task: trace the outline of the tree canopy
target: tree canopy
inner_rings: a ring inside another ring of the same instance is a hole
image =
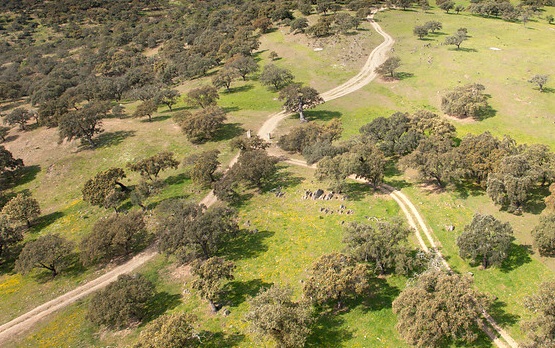
[[[26,243],[15,263],[15,271],[25,274],[36,268],[42,268],[51,271],[53,278],[72,263],[71,256],[74,246],[73,244],[57,234],[49,234],[41,236],[35,240]]]
[[[174,116],[176,122],[180,127],[183,132],[192,143],[199,144],[214,139],[214,138],[220,129],[223,123],[227,118],[224,110],[216,106],[211,106],[192,114],[186,111],[180,113]]]
[[[171,200],[161,203],[158,209],[158,217],[160,224],[158,229],[159,247],[161,251],[176,255],[178,259],[184,262],[198,258],[207,259],[214,256],[225,240],[237,233],[238,227],[236,220],[236,212],[230,208],[220,207],[212,207],[207,210],[205,206],[189,203],[184,200]]]
[[[125,195],[128,189],[125,185],[121,183],[121,179],[126,177],[124,170],[120,168],[111,168],[109,169],[98,173],[91,179],[86,182],[82,190],[83,200],[93,205],[105,208],[107,209],[112,208],[116,210],[119,205],[126,195]]]
[[[117,280],[95,294],[90,302],[87,317],[93,324],[105,326],[111,329],[120,329],[129,326],[134,322],[142,320],[146,316],[148,308],[148,302],[155,296],[155,286],[141,274],[132,275],[124,274],[119,276]]]
[[[401,61],[399,57],[394,56],[386,59],[384,63],[383,63],[375,69],[375,73],[376,73],[382,76],[386,76],[388,75],[392,78],[396,77],[395,76],[394,74],[396,69],[400,67],[400,63]]]
[[[261,290],[257,295],[249,301],[250,308],[244,318],[250,322],[252,331],[272,337],[276,342],[278,347],[289,348],[304,347],[307,338],[312,331],[312,326],[314,322],[313,311],[309,303],[305,302],[292,302],[292,289],[273,285],[270,288]]]
[[[482,92],[486,89],[483,85],[474,83],[476,84],[469,84],[464,86],[456,87],[453,91],[448,93],[442,97],[441,105],[442,109],[446,114],[460,118],[472,117],[478,119],[484,115],[489,108],[487,100],[489,98]]]
[[[12,221],[18,221],[26,223],[27,227],[31,227],[31,221],[35,219],[40,216],[41,212],[40,207],[38,201],[30,196],[20,193],[9,201],[2,209],[2,213],[7,215]]]
[[[540,217],[540,221],[538,225],[533,228],[532,232],[532,236],[534,239],[534,245],[538,248],[540,255],[554,257],[555,255],[555,214],[552,213],[548,215]]]
[[[6,215],[2,214],[0,217],[0,257],[4,257],[9,248],[23,240],[23,232],[19,229],[14,229],[11,225],[9,220]]]
[[[102,123],[102,119],[106,117],[108,112],[110,109],[109,103],[103,102],[91,102],[80,109],[75,111],[71,111],[60,117],[58,128],[60,141],[66,139],[70,141],[74,139],[80,139],[88,142],[92,148],[96,146],[95,142],[93,140],[94,135],[98,134],[103,132]]]
[[[134,162],[128,162],[127,167],[131,170],[139,173],[143,179],[148,180],[153,180],[157,179],[160,172],[164,170],[172,168],[177,170],[179,163],[174,157],[173,152],[163,151],[150,157]]]
[[[348,298],[366,294],[369,289],[369,273],[366,265],[362,264],[357,264],[354,258],[350,256],[338,253],[332,253],[321,256],[313,265],[310,270],[310,277],[305,281],[303,290],[306,297],[317,304],[322,305],[333,303],[339,308],[341,308],[345,299]]]
[[[185,158],[183,162],[186,172],[194,183],[208,189],[215,180],[214,174],[221,163],[217,160],[221,151],[217,150],[208,150],[203,152],[191,155]]]
[[[272,86],[275,90],[279,90],[293,82],[294,77],[292,73],[288,70],[284,68],[280,68],[273,64],[267,64],[260,75],[259,79],[262,84],[266,86]]]
[[[508,256],[508,251],[513,240],[513,231],[511,226],[508,222],[503,223],[490,215],[475,214],[470,224],[465,226],[463,232],[457,239],[457,243],[461,257],[480,263],[485,269],[491,265],[500,265]]]
[[[446,273],[442,271],[428,271],[419,276],[413,284],[404,289],[401,293],[393,302],[393,309],[398,321],[396,327],[400,334],[408,343],[417,347],[443,347],[454,341],[462,341],[470,345],[477,339],[482,319],[482,310],[487,310],[490,302],[487,297],[473,289],[472,280],[469,276],[463,276],[453,273]]]
[[[190,314],[186,313],[173,313],[163,315],[148,323],[141,332],[138,342],[133,348],[180,348],[196,346],[200,342],[196,334],[194,326],[196,318]]]
[[[529,348],[547,348],[555,345],[555,282],[551,281],[540,284],[537,293],[530,296],[525,299],[525,306],[534,313],[534,317],[529,321],[525,322],[522,326],[524,330],[528,332],[529,342],[523,346]]]
[[[211,86],[203,86],[190,90],[187,94],[185,100],[188,105],[193,107],[197,107],[206,108],[210,106],[215,106],[219,97],[217,90]]]
[[[216,312],[218,308],[217,303],[223,292],[224,281],[234,279],[233,272],[236,266],[231,262],[219,257],[215,256],[205,260],[196,260],[192,262],[191,272],[195,277],[191,283],[192,288],[198,291],[200,296],[208,301],[213,312]]]
[[[302,86],[302,84],[296,83],[291,83],[280,91],[279,99],[284,101],[284,107],[287,112],[298,112],[301,121],[306,121],[303,112],[306,109],[313,108],[318,105],[324,103],[324,101],[319,94],[314,88],[306,86]]]

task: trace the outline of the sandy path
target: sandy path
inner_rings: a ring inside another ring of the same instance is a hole
[[[119,275],[133,271],[158,254],[154,251],[145,251],[124,264],[117,267],[96,279],[89,282],[57,298],[46,303],[7,323],[0,326],[0,344],[29,329],[35,324],[50,314],[106,286],[117,279]],[[369,18],[374,29],[384,38],[383,42],[372,51],[364,66],[358,74],[343,84],[321,95],[326,102],[344,96],[361,88],[372,81],[376,76],[374,71],[386,58],[394,43],[393,38],[382,30],[380,26],[372,20],[374,13]],[[389,194],[399,205],[405,215],[410,226],[415,230],[416,236],[423,250],[429,250],[420,233],[420,228],[432,247],[437,250],[434,240],[423,219],[407,196],[392,187],[384,185],[381,189]],[[266,139],[290,113],[283,111],[269,116],[257,133],[261,138]],[[484,316],[493,328],[508,342],[510,347],[517,348],[518,344],[484,311]],[[488,328],[483,329],[499,348],[508,347]],[[200,203],[210,206],[218,200],[211,191]],[[309,166],[301,160],[287,160],[292,164],[315,168],[315,166]],[[228,166],[232,166],[238,160],[236,155]],[[449,268],[447,263],[441,254],[440,255],[443,263]]]

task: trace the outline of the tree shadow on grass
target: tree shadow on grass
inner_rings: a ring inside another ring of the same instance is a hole
[[[510,313],[506,313],[505,309],[507,305],[505,302],[496,300],[489,309],[488,312],[501,326],[513,325],[520,320],[520,316]]]
[[[31,229],[33,232],[38,232],[50,225],[60,218],[64,216],[64,213],[57,211],[55,212],[41,216],[34,221],[32,226]]]
[[[261,193],[275,192],[277,197],[278,192],[285,188],[297,186],[301,184],[304,179],[298,176],[295,176],[290,172],[284,169],[287,167],[280,167],[272,179],[265,183],[261,189]]]
[[[399,72],[395,73],[395,78],[399,80],[403,80],[414,77],[414,74],[409,72]]]
[[[266,231],[255,231],[241,230],[237,235],[229,240],[221,250],[221,254],[226,256],[227,259],[232,260],[240,260],[255,257],[268,250],[268,246],[264,244],[264,240],[274,235],[274,232]]]
[[[9,274],[14,273],[15,262],[20,253],[24,246],[24,243],[19,243],[13,246],[9,246],[7,250],[5,250],[0,258],[0,275],[5,274]]]
[[[184,183],[189,177],[184,173],[180,173],[180,174],[172,176],[169,177],[164,180],[165,184],[170,185],[178,185]]]
[[[526,204],[522,207],[525,212],[537,215],[541,214],[546,207],[545,202],[545,197],[550,194],[549,190],[547,186],[542,186],[544,187],[539,187],[532,190]]]
[[[223,297],[222,305],[232,307],[237,307],[245,301],[250,297],[254,297],[259,293],[261,289],[265,289],[269,288],[273,284],[265,282],[260,279],[253,279],[246,281],[235,281],[229,282],[224,286],[222,299]]]
[[[240,108],[236,106],[230,106],[228,107],[223,107],[223,109],[225,112],[226,113],[235,112],[240,110]]]
[[[224,93],[229,94],[242,92],[246,92],[255,88],[253,84],[246,84],[242,86],[232,87],[230,87],[230,89],[225,91]]]
[[[343,187],[343,189],[341,193],[345,196],[348,201],[359,201],[365,198],[366,196],[371,195],[376,192],[372,186],[365,183],[355,182],[347,182]]]
[[[341,112],[325,110],[307,110],[303,112],[305,117],[308,121],[318,120],[323,121],[330,121],[330,120],[342,117],[342,113]]]
[[[524,245],[516,244],[512,243],[508,251],[508,257],[501,263],[500,269],[502,272],[507,273],[523,265],[532,261],[530,256],[533,252],[531,245]]]
[[[477,115],[476,119],[480,121],[483,120],[496,116],[497,112],[497,110],[493,109],[489,104],[486,108]],[[486,95],[490,100],[491,96],[491,95]]]
[[[381,309],[392,308],[392,303],[395,298],[397,298],[401,291],[396,287],[389,285],[385,279],[381,278],[374,278],[370,280],[370,291],[369,289],[370,296],[363,297],[360,303],[362,305],[365,312],[383,310]]]
[[[146,315],[144,319],[143,318],[143,323],[146,323],[162,315],[167,311],[172,309],[176,307],[182,303],[181,296],[178,294],[171,294],[167,292],[163,291],[155,294],[155,296],[148,302],[146,310]]]
[[[464,199],[468,198],[470,196],[476,197],[479,196],[483,196],[485,193],[484,189],[480,187],[480,186],[470,182],[464,181],[460,181],[462,182],[457,182],[453,184],[456,192],[459,198]]]
[[[457,47],[448,49],[449,51],[464,52],[477,52],[479,51],[473,48],[468,48],[464,47],[456,48]]]
[[[10,142],[15,140],[20,137],[19,136],[18,134],[13,134],[15,135],[10,135],[5,138],[2,142],[3,143],[5,143]],[[545,88],[544,89],[545,91]]]
[[[344,347],[344,342],[354,337],[353,336],[353,332],[343,326],[345,320],[341,317],[332,312],[321,314],[313,326],[312,334],[307,338],[306,347]]]
[[[13,180],[12,180],[15,186],[22,185],[30,182],[34,180],[39,172],[41,171],[41,169],[40,165],[32,165],[28,166],[25,166],[19,169],[14,173]]]
[[[116,146],[122,143],[126,138],[134,136],[136,132],[134,131],[118,131],[114,132],[103,133],[99,135],[95,142],[96,144],[95,148],[103,148],[107,147]],[[89,148],[88,143],[86,148]]]
[[[543,87],[543,89],[542,93],[555,93],[555,88],[547,87]]]
[[[225,334],[221,332],[217,332],[201,331],[198,336],[200,337],[200,343],[202,347],[207,348],[235,347],[239,345],[245,339],[245,335],[233,333],[234,334]]]
[[[77,276],[83,273],[86,269],[80,261],[78,253],[72,253],[67,256],[67,263],[69,266],[59,271],[59,272],[54,278],[51,271],[44,268],[37,268],[32,274],[33,279],[38,283],[43,284],[51,281],[56,278],[72,278]]]
[[[219,129],[217,133],[215,135],[213,139],[214,142],[220,141],[229,140],[234,138],[244,133],[246,131],[242,128],[240,123],[224,123]]]
[[[147,118],[140,121],[142,123],[151,123],[163,121],[168,119],[172,117],[169,115],[159,115],[161,116],[152,117],[150,121],[148,118]]]

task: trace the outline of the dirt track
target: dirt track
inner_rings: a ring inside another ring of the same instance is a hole
[[[65,294],[42,305],[7,323],[0,326],[0,346],[5,342],[26,331],[50,314],[106,286],[117,279],[119,275],[133,271],[158,254],[154,251],[148,250],[136,256],[132,259],[101,276]],[[382,30],[380,26],[372,20],[373,14],[369,19],[374,29],[384,38],[383,42],[372,51],[364,66],[358,74],[343,84],[322,94],[323,100],[328,101],[344,96],[361,88],[372,81],[376,76],[374,71],[386,58],[394,43],[393,38]],[[412,203],[404,194],[389,186],[383,184],[382,189],[390,194],[393,199],[398,203],[407,218],[409,225],[415,229],[417,238],[422,248],[427,251],[429,250],[420,233],[421,229],[433,249],[437,247],[421,216]],[[271,115],[256,133],[263,139],[268,139],[268,134],[272,133],[282,120],[286,118],[289,114],[283,111]],[[505,340],[513,348],[517,348],[518,344],[484,311],[484,316],[490,324]],[[497,346],[502,348],[507,347],[488,327],[483,329]],[[211,191],[201,202],[207,206],[214,204],[218,200]],[[287,162],[297,165],[308,165],[298,160],[291,160]],[[448,264],[442,256],[442,262],[449,268]],[[237,156],[231,161],[230,166],[236,162]]]

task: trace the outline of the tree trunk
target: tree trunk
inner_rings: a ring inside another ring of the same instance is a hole
[[[121,183],[117,181],[114,183],[119,186],[121,186],[119,187],[123,190],[121,191],[127,192],[131,190],[128,187]]]
[[[302,101],[299,101],[298,110],[299,115],[301,123],[302,122],[306,122],[306,120],[304,116],[303,109],[303,105]]]
[[[88,136],[87,135],[86,139],[90,145],[91,148],[95,148],[95,144],[92,140],[92,137]]]
[[[488,262],[487,257],[488,256],[484,255],[482,261],[482,265],[485,270],[488,266]]]
[[[148,121],[151,122],[152,120],[151,114],[147,114],[148,118]]]
[[[212,312],[215,313],[216,313],[218,309],[217,308],[213,301],[209,299],[208,300],[209,304]]]
[[[32,226],[30,221],[28,218],[26,221],[27,228],[30,228]]]

